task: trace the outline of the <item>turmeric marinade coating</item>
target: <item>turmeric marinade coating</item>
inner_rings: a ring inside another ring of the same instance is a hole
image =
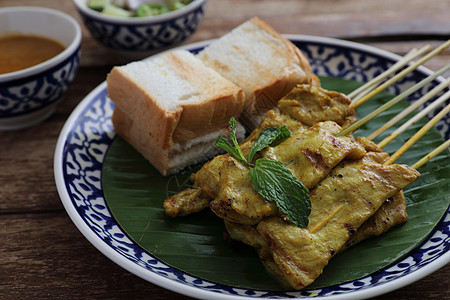
[[[403,191],[399,191],[398,193],[387,199],[379,209],[365,222],[354,233],[340,250],[340,252],[354,245],[367,238],[374,236],[378,236],[387,231],[392,227],[403,223],[407,221],[408,217]],[[256,247],[261,244],[254,241],[259,239],[255,234],[255,225],[246,225],[239,223],[225,220],[225,225],[230,237],[235,240],[242,242],[252,247]],[[367,152],[375,152],[369,155],[378,155],[379,162],[381,163],[389,157],[386,153],[382,154],[373,154],[382,152],[373,142],[361,137],[357,137],[356,141],[362,145],[363,145]]]
[[[332,121],[318,123],[303,131],[293,132],[291,137],[275,147],[267,147],[261,152],[261,156],[282,162],[286,168],[308,188],[312,188],[326,176],[340,162],[347,157],[354,159],[362,158],[366,153],[365,149],[352,138],[347,136],[337,138],[333,135],[341,131],[341,127]],[[217,196],[210,203],[211,210],[218,216],[229,221],[245,224],[256,224],[265,218],[279,213],[275,203],[267,201],[253,189],[248,173],[249,168],[243,165],[229,155],[219,169],[220,178],[217,190]]]
[[[321,169],[320,165],[324,163],[323,157],[336,150],[332,143],[335,139],[332,135],[338,132],[340,126],[345,127],[356,121],[354,110],[349,107],[350,100],[342,94],[307,85],[299,85],[278,102],[278,112],[270,110],[260,124],[240,146],[246,156],[263,129],[271,127],[287,126],[297,139],[303,136],[307,138],[309,134],[301,133],[318,122],[332,120],[339,125],[329,123],[318,126],[309,132],[310,137],[317,131],[329,137],[327,148],[316,145],[311,141],[303,144],[303,152],[298,154],[293,151],[286,152],[285,149],[301,146],[293,139],[286,143],[286,147],[271,148],[265,152],[266,157],[274,158],[284,162],[291,171],[298,169],[294,174],[310,189],[327,174],[336,163],[342,160],[349,149],[341,149],[331,161]],[[193,176],[194,188],[185,190],[167,199],[164,204],[164,209],[169,216],[183,216],[200,211],[209,206],[220,216],[231,221],[248,224],[256,224],[262,217],[273,214],[276,208],[274,204],[263,199],[252,190],[248,185],[247,169],[241,165],[228,155],[220,155],[207,163]],[[371,222],[384,228],[379,234],[394,225],[406,221],[407,217],[405,204],[400,197],[399,201],[392,201],[384,216],[378,213]],[[226,185],[221,185],[228,179],[245,188],[256,202],[252,202],[250,198],[240,198],[232,202],[225,197],[218,198],[219,188],[226,189]],[[381,151],[372,143],[364,139],[357,138],[358,143],[372,151]],[[364,154],[361,149],[351,141],[350,145],[356,150],[347,153],[357,158]],[[239,182],[237,174],[246,181],[245,185]],[[373,226],[367,226],[367,231],[373,231]],[[306,163],[310,168],[303,168],[302,163]],[[320,154],[325,150],[329,151],[325,155]],[[350,141],[345,137],[346,142]]]
[[[263,129],[271,127],[278,127],[284,125],[291,131],[293,135],[299,135],[303,131],[307,129],[314,124],[325,121],[332,121],[336,123],[335,125],[327,125],[335,132],[339,126],[345,127],[356,121],[355,113],[353,109],[349,107],[350,101],[347,97],[339,93],[325,90],[321,88],[308,85],[298,85],[289,93],[278,102],[278,107],[279,113],[272,110],[268,112],[259,125],[240,146],[246,156]],[[209,206],[209,202],[213,200],[217,197],[219,182],[220,181],[219,170],[222,165],[225,161],[229,161],[229,155],[220,155],[204,165],[196,174],[192,176],[194,189],[183,191],[167,199],[164,203],[164,208],[167,215],[174,216],[182,216],[197,212]],[[314,158],[314,153],[310,152],[309,157]]]
[[[320,275],[330,259],[341,249],[357,229],[375,213],[387,199],[393,196],[421,175],[416,171],[404,165],[381,165],[380,162],[385,160],[387,153],[369,153],[362,159],[355,161],[346,161],[339,165],[319,184],[310,192],[312,211],[309,217],[310,222],[307,228],[297,227],[279,217],[266,218],[257,225],[256,230],[262,237],[264,250],[260,251],[260,257],[270,272],[288,286],[296,289],[300,289],[310,284]]]
[[[407,221],[405,201],[401,190],[419,176],[418,172],[402,165],[384,166],[380,164],[389,157],[373,143],[363,138],[355,138],[351,136],[335,137],[338,132],[355,121],[354,111],[349,107],[350,101],[342,94],[326,91],[320,88],[303,85],[295,88],[278,103],[278,112],[269,111],[260,124],[240,146],[246,156],[264,128],[286,126],[291,132],[291,137],[274,147],[267,147],[258,155],[282,162],[310,191],[312,210],[307,228],[300,228],[289,223],[279,211],[275,204],[266,200],[253,190],[248,174],[249,169],[229,155],[221,155],[208,162],[193,177],[194,187],[183,191],[167,199],[164,204],[165,213],[172,216],[181,216],[200,211],[209,206],[216,215],[223,219],[231,238],[255,247],[267,270],[284,285],[297,289],[301,289],[314,281],[321,274],[329,259],[338,252],[372,235],[378,235],[386,231],[392,226]]]

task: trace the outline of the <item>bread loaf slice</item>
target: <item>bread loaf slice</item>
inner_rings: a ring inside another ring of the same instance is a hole
[[[245,125],[251,129],[258,123],[261,116],[270,109],[276,107],[277,101],[290,91],[295,85],[302,83],[311,83],[319,86],[319,79],[312,73],[310,63],[296,46],[278,33],[261,19],[254,17],[234,29],[209,45],[197,55],[205,64],[218,72],[244,90],[245,98],[244,112],[240,119],[245,121]]]
[[[183,50],[178,50],[163,54],[153,59],[130,63],[126,65],[113,68],[107,78],[107,84],[108,96],[116,105],[112,120],[116,131],[120,135],[132,145],[164,175],[178,171],[191,162],[202,159],[207,155],[207,150],[202,150],[206,141],[212,145],[218,132],[228,127],[229,117],[237,117],[241,114],[244,102],[243,91],[238,87],[212,69],[207,67],[190,52]]]
[[[146,131],[142,128],[142,124],[132,119],[127,114],[117,107],[113,111],[112,121],[116,132],[139,152],[164,176],[176,173],[189,165],[195,164],[209,159],[221,153],[220,149],[215,146],[214,142],[219,135],[227,138],[229,135],[229,127],[224,127],[216,130],[188,141],[173,143],[171,147],[164,149],[157,145],[153,140],[149,138]],[[236,134],[239,140],[243,140],[245,133],[245,129],[238,123]]]

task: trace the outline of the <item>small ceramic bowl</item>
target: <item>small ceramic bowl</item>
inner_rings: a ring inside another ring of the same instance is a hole
[[[37,7],[9,7],[0,9],[0,36],[9,33],[30,34],[49,38],[58,41],[66,47],[64,51],[53,57],[41,63],[28,68],[13,72],[0,74],[0,130],[10,130],[28,127],[41,122],[51,115],[55,110],[57,104],[73,80],[79,65],[81,38],[81,29],[78,23],[70,16],[56,10]]]
[[[207,2],[206,0],[195,0],[188,5],[180,9],[157,16],[125,18],[106,15],[91,9],[87,7],[87,0],[73,0],[82,18],[85,25],[95,39],[105,46],[126,55],[130,56],[142,54],[141,57],[152,54],[157,51],[176,45],[186,40],[195,32],[202,20]]]

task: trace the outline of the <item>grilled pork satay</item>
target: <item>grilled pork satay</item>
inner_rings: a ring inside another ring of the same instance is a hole
[[[362,241],[363,240],[373,236],[378,236],[385,232],[394,226],[401,224],[407,221],[408,217],[406,210],[406,206],[404,194],[401,191],[392,197],[386,200],[381,207],[377,210],[375,214],[362,224],[339,251],[341,252]],[[265,246],[261,235],[257,232],[256,227],[258,225],[250,225],[237,223],[224,220],[225,227],[228,234],[231,239],[241,242],[257,249],[258,251]]]
[[[354,162],[348,161],[342,163],[338,166],[319,184],[310,193],[312,208],[309,218],[310,222],[307,228],[296,227],[281,217],[276,216],[265,219],[257,225],[256,230],[264,238],[264,243],[259,252],[261,258],[266,267],[276,278],[280,278],[292,288],[300,289],[311,283],[320,275],[330,259],[342,248],[352,235],[368,218],[372,216],[385,201],[396,194],[420,175],[417,171],[404,165],[383,165],[379,164],[386,159],[386,153],[378,153],[370,152],[362,159]]]
[[[408,218],[406,207],[405,198],[402,190],[389,199],[387,199],[374,215],[361,225],[340,250],[343,251],[367,238],[374,236],[378,236],[387,231],[394,226],[405,223]]]
[[[392,197],[386,200],[377,212],[358,228],[354,235],[349,239],[341,250],[342,251],[358,243],[363,240],[372,236],[378,236],[387,231],[392,227],[406,222],[408,218],[405,199],[403,191],[401,191]],[[367,151],[374,152],[382,152],[382,150],[373,142],[363,137],[356,137],[357,142],[364,146]]]
[[[167,215],[174,217],[179,216],[183,216],[200,211],[209,206],[210,201],[216,198],[221,178],[220,171],[221,166],[231,157],[227,154],[217,156],[210,161],[204,164],[202,168],[196,173],[191,176],[194,188],[184,190],[166,199],[164,203],[164,208]],[[282,115],[272,110],[266,114],[259,126],[239,145],[246,156],[264,128],[279,127],[283,125],[287,126],[290,131],[299,132],[308,128],[301,123],[293,119],[288,116]]]
[[[328,91],[308,85],[298,85],[289,93],[278,102],[280,112],[269,111],[260,124],[240,146],[246,156],[263,129],[271,127],[279,127],[284,125],[293,132],[299,132],[308,128],[307,124],[314,124],[324,121],[331,120],[342,126],[346,126],[354,122],[356,119],[354,110],[350,106],[351,101],[344,95],[336,92]],[[193,186],[196,191],[184,191],[169,198],[164,203],[164,208],[167,215],[174,216],[182,216],[199,211],[208,206],[207,198],[211,200],[215,199],[217,195],[217,188],[219,185],[219,169],[224,161],[226,161],[228,155],[220,155],[204,165],[197,173],[192,176]]]
[[[392,227],[396,225],[401,224],[407,221],[408,217],[406,210],[406,205],[404,196],[402,191],[401,191],[392,197],[386,200],[377,212],[359,227],[357,231],[350,238],[341,249],[340,252],[358,243],[363,240],[372,236],[377,236],[387,231]],[[225,226],[230,238],[244,243],[255,248],[259,249],[260,255],[267,252],[260,249],[265,246],[262,242],[262,238],[256,230],[256,225],[249,225],[232,222],[225,220],[224,221]],[[367,151],[374,152],[382,152],[382,150],[374,143],[362,137],[357,137],[356,139],[360,144],[364,146]],[[387,154],[378,154],[380,158],[385,157],[387,158]]]
[[[319,122],[324,121],[333,121],[345,128],[356,121],[355,111],[349,107],[349,99],[342,94],[337,92],[329,91],[320,88],[307,85],[299,85],[279,101],[277,107],[282,115],[286,115],[310,127]]]
[[[261,123],[241,145],[242,150],[246,154],[264,128],[286,125],[291,131],[300,132],[306,128],[298,119],[308,122],[308,115],[314,115],[316,119],[319,111],[325,114],[338,110],[343,113],[337,114],[335,120],[340,123],[350,120],[354,120],[354,113],[345,111],[346,98],[339,98],[337,93],[329,92],[326,98],[320,89],[315,88],[315,94],[321,97],[315,97],[308,95],[304,86],[296,89],[278,103],[284,114],[270,111]],[[186,190],[166,200],[164,206],[168,214],[174,216],[181,216],[199,211],[208,206],[210,201],[217,197],[217,190],[220,185],[219,169],[226,161],[228,165],[233,158],[221,155],[217,157],[205,165],[195,176],[195,185],[200,188]],[[354,244],[357,239],[361,240],[369,236],[387,231],[391,226],[404,222],[407,218],[405,203],[403,197],[398,197],[386,202],[386,208],[375,214],[370,223],[364,230],[360,230],[349,244]],[[226,214],[227,218],[236,222],[255,223],[255,219],[249,219],[230,209],[227,202],[220,201],[216,205],[216,210]],[[249,213],[253,216],[259,216],[272,213],[275,208],[274,204],[266,202],[262,206],[260,201],[252,205],[252,209]],[[358,142],[371,151],[381,151],[375,144],[365,139],[357,138]],[[303,94],[302,98],[306,104],[302,110],[293,99],[298,99]],[[233,180],[242,186],[243,180]],[[239,209],[245,209],[244,205]],[[289,111],[290,106],[294,107]]]
[[[361,159],[366,153],[365,149],[350,136],[338,137],[333,136],[341,130],[340,126],[333,122],[328,121],[319,123],[304,131],[292,133],[291,137],[274,147],[268,147],[261,152],[261,156],[271,159],[280,161],[298,179],[309,189],[325,178],[332,169],[345,158],[354,159]],[[238,162],[230,155],[219,170],[220,178],[217,196],[210,204],[210,208],[217,216],[230,221],[245,224],[256,224],[264,218],[279,213],[275,204],[266,200],[253,189],[248,173],[249,168]]]

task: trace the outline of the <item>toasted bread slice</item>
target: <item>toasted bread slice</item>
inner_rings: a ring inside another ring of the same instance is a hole
[[[172,146],[164,149],[155,143],[153,139],[149,138],[148,132],[141,127],[142,123],[136,121],[116,106],[113,113],[112,120],[116,132],[139,152],[164,176],[171,174],[176,173],[189,165],[205,161],[220,153],[220,149],[215,146],[214,142],[219,135],[225,137],[229,137],[229,127],[224,127],[216,130],[188,141],[172,143]],[[244,128],[238,123],[236,134],[239,140],[243,140],[245,133]]]
[[[163,54],[153,59],[131,63],[124,66],[114,67],[108,76],[107,81],[108,96],[116,105],[113,121],[116,131],[140,152],[165,175],[181,168],[182,164],[178,162],[169,163],[168,161],[177,147],[179,152],[187,157],[196,156],[204,158],[204,153],[197,148],[197,153],[183,153],[185,145],[189,150],[195,142],[201,141],[203,136],[214,134],[227,127],[231,116],[237,117],[241,114],[244,102],[243,91],[238,87],[212,69],[206,66],[190,52],[183,50],[178,50]]]
[[[212,43],[200,52],[197,56],[208,66],[214,69],[244,90],[245,100],[244,113],[242,117],[246,120],[244,125],[251,125],[247,122],[256,123],[248,129],[252,129],[258,122],[251,119],[257,119],[270,109],[276,107],[278,101],[296,85],[300,83],[311,83],[319,86],[318,78],[312,72],[309,62],[297,47],[260,19],[254,17]]]

